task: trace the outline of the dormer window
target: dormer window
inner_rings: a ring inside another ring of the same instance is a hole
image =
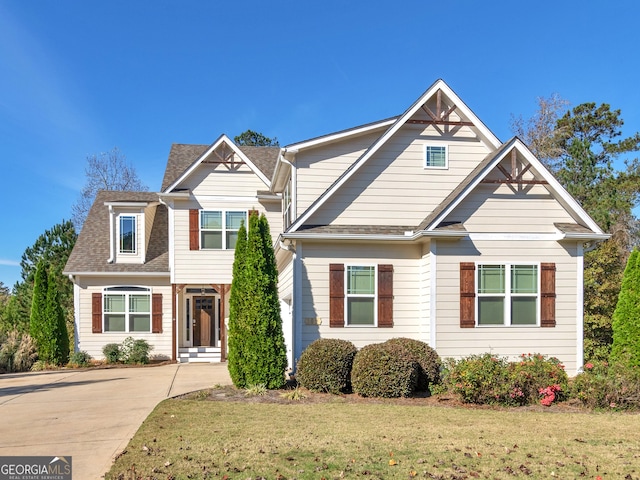
[[[121,215],[119,218],[119,253],[130,254],[136,254],[137,252],[136,245],[137,247],[136,230],[136,216],[130,215]]]

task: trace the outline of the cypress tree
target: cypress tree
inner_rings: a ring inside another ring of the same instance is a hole
[[[279,388],[284,382],[284,373],[287,363],[277,287],[278,279],[277,271],[268,222],[265,216],[250,215],[246,246],[236,247],[236,255],[234,263],[234,276],[230,304],[229,337],[229,370],[235,385],[241,387],[261,384],[269,388]]]
[[[37,265],[35,274],[31,310],[29,331],[30,335],[35,341],[39,357],[46,361],[48,357],[48,350],[46,324],[45,318],[47,302],[48,279],[45,262],[40,260]]]
[[[49,358],[46,359],[49,363],[57,365],[62,365],[67,363],[69,356],[69,338],[64,313],[60,301],[57,283],[53,272],[50,272],[48,278],[48,285],[46,301],[45,320],[46,330],[48,334],[46,341],[48,345]]]
[[[630,366],[640,366],[640,252],[635,248],[629,258],[623,275],[622,284],[612,322],[613,336],[613,343],[610,358],[612,362],[620,362]]]
[[[228,348],[228,355],[227,359],[230,376],[235,386],[243,389],[246,385],[243,348],[246,335],[245,330],[245,299],[247,298],[245,286],[245,275],[244,261],[246,253],[247,239],[247,231],[243,221],[238,232],[238,239],[236,243],[233,267],[233,278],[229,301]]]

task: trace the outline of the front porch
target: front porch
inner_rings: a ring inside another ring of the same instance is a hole
[[[173,284],[173,304],[174,333],[173,337],[174,349],[174,361],[181,363],[214,363],[226,361],[228,302],[231,284]]]

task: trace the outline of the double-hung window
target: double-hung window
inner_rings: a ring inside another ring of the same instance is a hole
[[[431,145],[427,144],[425,147],[425,168],[444,169],[448,168],[448,147],[445,145]]]
[[[200,232],[201,238],[200,245],[202,249],[225,249],[234,250],[237,242],[239,228],[242,223],[247,224],[247,211],[200,211]]]
[[[289,227],[293,221],[292,216],[292,197],[291,193],[292,189],[292,183],[290,178],[287,183],[283,192],[283,206],[282,210],[283,214],[283,225],[284,229]]]
[[[151,294],[150,289],[142,287],[111,287],[105,289],[103,295],[103,332],[151,332]]]
[[[540,292],[538,265],[524,264],[479,264],[477,270],[477,277],[478,325],[537,325],[539,316]]]
[[[376,266],[347,266],[346,271],[346,325],[358,325],[375,326],[376,322]]]
[[[124,253],[135,254],[137,245],[136,236],[136,216],[132,215],[119,215],[119,253]]]

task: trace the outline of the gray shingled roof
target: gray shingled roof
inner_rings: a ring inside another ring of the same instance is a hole
[[[162,193],[185,172],[211,145],[199,145],[173,144],[170,151],[161,188]],[[270,181],[272,177],[280,150],[280,147],[269,147],[239,146],[238,147]]]
[[[403,235],[407,231],[412,231],[416,228],[412,226],[395,226],[373,225],[303,225],[298,231],[302,233],[331,234],[338,235]]]
[[[106,263],[110,256],[109,225],[109,212],[105,202],[158,202],[158,193],[148,192],[99,191],[93,205],[85,221],[84,225],[65,267],[65,273],[93,272],[112,273],[126,272],[159,273],[169,273],[168,256],[168,219],[167,210],[164,205],[158,205],[152,228],[146,255],[146,264],[126,264]]]

